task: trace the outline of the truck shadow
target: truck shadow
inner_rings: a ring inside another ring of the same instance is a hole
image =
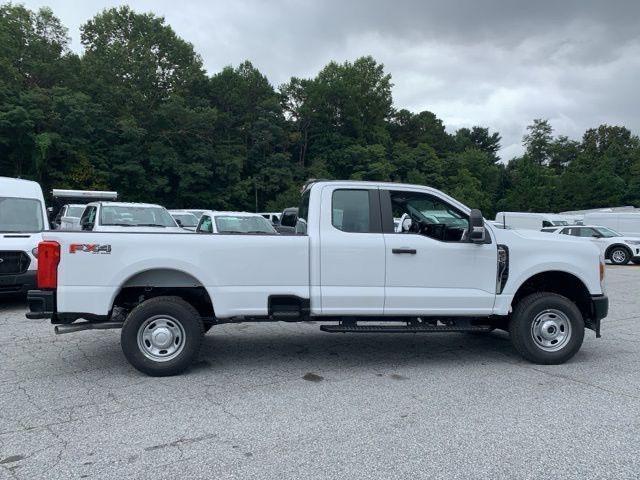
[[[522,361],[512,347],[507,334],[499,331],[483,334],[453,333],[423,334],[332,334],[316,331],[309,328],[294,327],[295,332],[286,332],[293,327],[283,326],[281,331],[275,326],[268,327],[268,331],[264,331],[262,326],[251,326],[245,330],[238,330],[240,325],[222,327],[226,331],[217,333],[215,326],[204,338],[199,360],[195,366],[194,371],[261,368],[267,365],[270,370],[277,369],[289,370],[293,368],[326,369],[363,366],[394,365],[422,363],[432,365],[468,362],[514,363]]]

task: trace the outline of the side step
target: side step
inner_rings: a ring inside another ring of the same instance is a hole
[[[487,326],[453,326],[409,325],[321,325],[320,330],[331,333],[427,333],[450,332],[489,332],[493,330],[493,327]]]

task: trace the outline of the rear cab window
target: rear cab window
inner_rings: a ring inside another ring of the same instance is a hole
[[[379,194],[378,190],[364,189],[337,189],[332,192],[331,222],[333,227],[344,232],[351,233],[382,233],[379,205]]]

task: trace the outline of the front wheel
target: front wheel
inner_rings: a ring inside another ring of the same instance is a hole
[[[565,297],[553,293],[543,292],[530,295],[521,300],[514,309],[509,328],[510,337],[515,349],[526,359],[537,364],[561,364],[573,357],[581,347],[584,336],[584,321],[581,313],[575,304]]]
[[[626,248],[622,247],[615,247],[609,252],[609,257],[612,263],[616,265],[626,265],[630,260],[631,256]]]
[[[193,306],[178,297],[156,297],[145,301],[133,309],[126,318],[121,333],[121,347],[126,358],[136,369],[151,376],[169,376],[181,373],[189,367],[198,354],[204,333],[203,324],[200,316]]]

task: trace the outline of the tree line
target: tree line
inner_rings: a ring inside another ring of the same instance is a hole
[[[297,204],[301,184],[309,178],[381,180],[422,184],[438,188],[489,216],[499,210],[554,211],[626,204],[640,205],[640,140],[625,127],[604,125],[587,130],[580,141],[555,135],[548,120],[534,119],[523,139],[524,155],[505,162],[499,158],[501,135],[480,125],[448,133],[441,119],[429,111],[415,112],[393,108],[391,76],[370,56],[343,63],[330,62],[313,78],[293,78],[276,88],[248,61],[208,76],[193,46],[179,37],[162,17],[121,7],[103,10],[81,27],[82,55],[70,51],[68,31],[48,7],[35,11],[8,2],[0,7],[0,175],[37,180],[45,191],[55,188],[117,190],[125,200],[155,202],[166,206],[242,210],[277,210]]]

